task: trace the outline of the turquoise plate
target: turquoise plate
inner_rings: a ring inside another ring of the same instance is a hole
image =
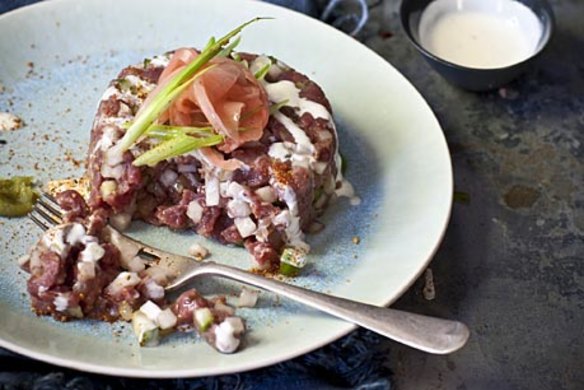
[[[27,125],[19,130],[0,133],[7,145],[0,145],[0,177],[32,174],[39,182],[81,176],[94,112],[107,83],[126,65],[180,46],[203,46],[211,35],[218,36],[254,16],[272,16],[276,19],[251,25],[243,34],[242,50],[273,55],[313,78],[323,87],[333,106],[338,123],[341,151],[348,161],[347,176],[362,199],[360,206],[350,206],[346,198],[329,207],[323,220],[327,229],[308,239],[313,248],[307,273],[293,281],[298,285],[377,305],[386,305],[398,298],[427,265],[442,236],[451,210],[452,176],[449,154],[441,128],[427,104],[410,83],[382,58],[353,39],[314,19],[266,3],[238,0],[207,1],[52,0],[0,16],[0,112],[10,112],[21,117]],[[257,308],[240,310],[250,328],[245,349],[234,355],[221,355],[191,335],[175,335],[155,348],[139,348],[128,325],[83,321],[61,323],[31,314],[25,286],[26,274],[17,267],[17,260],[38,238],[41,232],[27,219],[0,219],[0,346],[54,364],[98,373],[142,377],[176,377],[213,375],[247,370],[271,364],[300,355],[335,340],[353,329],[352,325],[262,292]],[[247,269],[251,263],[244,249],[224,247],[197,236],[136,224],[131,234],[154,245],[183,254],[191,243],[201,242],[211,250],[213,259]],[[237,291],[239,286],[211,279],[194,284],[209,295]],[[361,239],[359,245],[352,242],[355,235]]]

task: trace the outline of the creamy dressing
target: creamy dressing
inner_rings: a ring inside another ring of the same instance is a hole
[[[542,24],[532,10],[515,0],[436,0],[425,9],[420,20],[419,33],[421,45],[433,54],[452,63],[474,68],[484,69],[505,67],[518,63],[528,58],[536,52],[543,30]]]

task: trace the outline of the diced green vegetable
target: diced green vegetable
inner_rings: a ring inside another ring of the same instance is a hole
[[[341,166],[340,168],[343,175],[345,174],[348,166],[347,161],[343,155],[339,153],[340,158],[341,162]],[[339,169],[339,167],[336,168]]]
[[[248,25],[264,18],[254,18],[236,28],[218,40],[211,39],[204,50],[163,88],[153,99],[149,105],[143,110],[130,127],[121,140],[119,144],[122,151],[129,149],[134,143],[172,102],[175,98],[179,96],[183,89],[193,81],[208,62],[217,55],[230,43],[231,39],[241,32]],[[210,66],[204,69],[210,69]]]
[[[324,188],[323,186],[319,186],[314,192],[313,203],[316,203],[324,193]]]
[[[31,211],[34,204],[38,198],[38,194],[33,188],[33,178],[30,177],[17,176],[9,179],[0,179],[0,216],[13,217],[23,216],[27,214]]]
[[[132,316],[132,326],[135,334],[137,335],[140,346],[156,346],[159,342],[159,329],[156,324],[152,321],[143,313],[139,311],[135,311]]]
[[[184,154],[199,148],[213,146],[223,142],[223,136],[219,135],[214,135],[202,138],[196,138],[184,134],[180,134],[172,138],[167,140],[141,155],[133,161],[133,166],[142,166],[144,165],[153,166],[161,161]]]
[[[295,276],[299,274],[301,270],[306,264],[306,253],[304,250],[294,247],[288,247],[283,250],[280,259],[280,273],[287,276]]]
[[[204,332],[209,329],[212,324],[214,320],[214,316],[209,308],[200,308],[194,310],[194,320],[197,327],[199,331]]]
[[[292,265],[282,262],[280,264],[279,273],[285,276],[289,276],[292,277],[296,276],[301,273],[301,268],[296,267]]]

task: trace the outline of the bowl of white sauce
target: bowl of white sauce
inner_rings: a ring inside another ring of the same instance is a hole
[[[554,16],[550,5],[544,0],[402,0],[400,12],[402,25],[408,37],[435,70],[450,82],[467,90],[478,91],[490,90],[506,84],[523,72],[542,51],[550,40],[554,27]]]

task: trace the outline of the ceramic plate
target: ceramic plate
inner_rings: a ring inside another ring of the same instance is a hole
[[[106,84],[126,65],[180,46],[202,47],[211,35],[219,36],[254,16],[271,16],[276,19],[255,24],[245,29],[240,50],[271,54],[310,76],[322,86],[331,101],[338,123],[341,151],[348,162],[347,175],[363,202],[353,208],[345,198],[332,206],[323,218],[326,230],[308,239],[313,248],[308,271],[293,282],[302,286],[377,305],[386,305],[397,299],[425,267],[439,243],[449,217],[452,189],[450,158],[441,128],[425,101],[408,81],[383,59],[353,39],[311,18],[265,3],[236,0],[170,0],[166,1],[92,0],[52,0],[0,16],[0,111],[9,111],[23,118],[26,127],[0,135],[7,143],[0,146],[0,176],[31,175],[41,182],[81,175],[94,111]],[[99,373],[143,377],[199,376],[244,371],[289,359],[333,341],[353,329],[351,325],[263,292],[257,308],[240,310],[250,329],[245,348],[235,355],[221,355],[191,335],[178,335],[165,340],[156,348],[138,348],[128,325],[81,321],[61,323],[31,314],[25,290],[26,275],[17,266],[17,260],[38,237],[41,232],[27,219],[0,219],[0,346],[51,363]],[[209,247],[215,260],[246,268],[251,264],[244,249],[223,247],[191,234],[179,234],[138,224],[132,227],[132,234],[147,242],[182,253],[195,241]],[[194,285],[209,295],[237,291],[238,286],[207,279]],[[360,244],[353,243],[353,237],[360,237]]]

